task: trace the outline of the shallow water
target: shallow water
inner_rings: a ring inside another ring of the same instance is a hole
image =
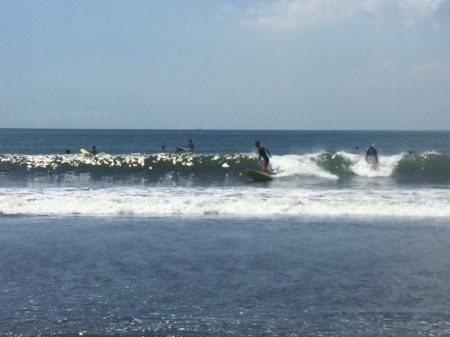
[[[417,336],[446,335],[450,333],[449,293],[450,259],[449,245],[450,229],[447,221],[426,219],[328,218],[234,218],[222,219],[215,217],[190,218],[78,217],[3,217],[0,229],[0,334],[16,336],[56,335],[125,336],[341,336]]]

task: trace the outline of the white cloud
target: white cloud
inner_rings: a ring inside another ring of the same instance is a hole
[[[249,9],[247,24],[254,27],[285,29],[289,29],[301,26],[307,26],[325,22],[334,22],[339,21],[353,15],[353,8],[348,6],[348,1],[322,0],[279,0],[267,5],[262,5]]]
[[[306,26],[312,26],[320,24],[341,23],[353,18],[370,15],[378,21],[389,18],[393,18],[406,26],[414,25],[416,22],[432,18],[442,5],[445,0],[275,0],[269,3],[253,7],[247,10],[244,25],[256,28],[281,29],[291,29]]]

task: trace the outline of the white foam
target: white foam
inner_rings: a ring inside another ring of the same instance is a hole
[[[339,152],[338,154],[347,160],[351,162],[350,170],[355,174],[359,176],[366,177],[391,177],[395,169],[400,161],[404,156],[404,154],[400,154],[396,155],[379,157],[378,164],[374,166],[368,165],[365,159],[365,155],[352,154],[344,152]]]
[[[267,189],[250,187],[228,188],[182,188],[178,187],[168,188],[121,187],[89,190],[60,188],[36,189],[4,188],[0,189],[0,214],[10,215],[101,216],[118,216],[123,215],[146,216],[200,216],[204,215],[250,217],[285,216],[361,216],[416,217],[450,217],[450,197],[447,190],[440,189],[398,190],[378,190],[368,191],[348,189],[326,190],[319,190],[271,188]]]
[[[320,153],[314,153],[316,154],[304,155],[294,155],[274,156],[271,161],[271,165],[272,169],[276,174],[280,178],[296,176],[300,176],[315,177],[327,179],[338,179],[338,177],[322,169],[318,166],[316,162],[317,158],[322,154]]]

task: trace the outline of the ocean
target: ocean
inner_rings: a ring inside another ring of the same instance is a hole
[[[450,131],[306,131],[242,130],[126,130],[0,129],[0,336],[419,336],[446,336],[450,335],[450,139]],[[272,154],[270,167],[274,180],[255,183],[243,174],[244,168],[259,170],[255,144],[258,139]],[[379,164],[371,168],[365,161],[365,151],[372,144],[378,149]],[[176,151],[175,147],[185,147],[189,138],[195,143],[195,151]],[[80,148],[98,148],[98,155],[82,155]]]

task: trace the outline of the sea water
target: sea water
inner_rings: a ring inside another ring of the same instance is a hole
[[[259,131],[189,130],[43,130],[1,129],[0,135],[0,335],[16,336],[432,336],[450,335],[449,286],[450,268],[450,132]],[[274,180],[256,184],[242,174],[244,168],[259,169],[254,143],[258,139],[272,154],[270,167]],[[373,143],[378,150],[380,163],[371,169],[365,162],[365,149]],[[79,148],[90,149],[94,144],[100,152],[97,156],[83,156]],[[190,137],[196,146],[194,152],[173,150],[176,146],[184,148]]]

